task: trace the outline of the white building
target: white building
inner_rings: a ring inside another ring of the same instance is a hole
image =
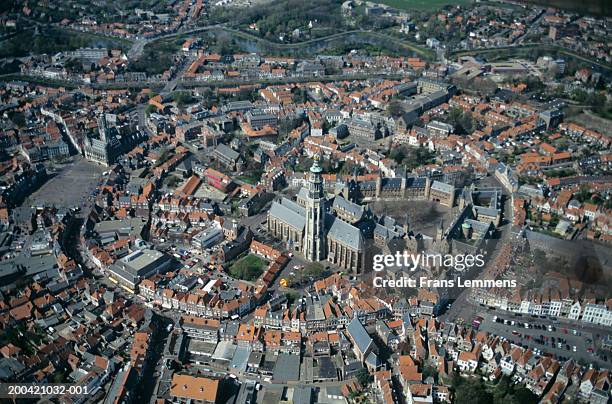
[[[568,318],[572,320],[578,320],[582,311],[581,305],[577,300],[570,308],[569,315],[568,313]]]
[[[612,322],[612,314],[605,305],[591,304],[587,304],[584,309],[582,320],[589,323],[602,325],[606,326],[610,326]]]

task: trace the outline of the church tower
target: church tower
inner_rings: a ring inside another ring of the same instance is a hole
[[[439,224],[436,231],[436,241],[442,241],[444,238],[444,229],[443,220],[440,220]]]
[[[378,199],[381,197],[382,188],[382,184],[383,176],[382,178],[382,173],[379,169],[376,179],[376,183],[375,198]]]
[[[98,130],[99,132],[99,137],[102,142],[106,144],[107,142],[107,127],[106,118],[104,115],[100,115],[97,119]]]
[[[324,210],[325,201],[322,176],[322,169],[319,163],[320,157],[315,155],[313,164],[310,169],[310,173],[308,185],[308,197],[306,203],[306,224],[303,250],[305,258],[311,261],[319,261],[325,259],[325,228],[324,219],[325,215]]]

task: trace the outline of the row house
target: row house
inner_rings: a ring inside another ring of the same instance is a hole
[[[192,316],[182,316],[180,320],[180,325],[186,335],[191,338],[207,342],[217,343],[219,339],[219,332],[220,324],[219,320]]]
[[[549,357],[543,357],[538,359],[536,365],[529,372],[526,376],[526,387],[539,397],[548,387],[553,380],[560,368],[559,362]]]
[[[459,353],[457,360],[457,366],[461,372],[469,373],[473,373],[477,368],[480,361],[481,348],[479,344],[474,347],[473,351],[464,351]]]
[[[517,346],[513,346],[509,353],[501,359],[500,363],[501,369],[504,374],[509,376],[513,374],[516,368],[516,362],[520,359],[523,354],[523,349]]]
[[[587,323],[606,326],[612,325],[612,311],[609,307],[609,303],[604,304],[586,303],[581,304],[581,302],[570,298],[558,298],[554,299],[542,298],[534,299],[534,296],[528,295],[521,300],[519,305],[512,305],[510,299],[499,299],[499,290],[484,291],[480,290],[477,292],[472,292],[477,294],[477,299],[480,303],[505,310],[524,314],[566,318],[570,320],[579,320]]]
[[[236,337],[236,341],[239,346],[248,347],[255,351],[261,352],[264,350],[263,337],[263,328],[258,327],[251,323],[252,324],[240,324]]]
[[[357,317],[363,324],[371,324],[380,319],[387,318],[391,312],[388,306],[386,305],[380,300],[376,298],[358,299],[352,299],[349,304],[349,306],[352,310],[353,317]]]
[[[392,404],[396,402],[394,395],[393,382],[392,384],[391,371],[389,370],[382,370],[374,373],[374,385],[378,391],[379,395],[382,399],[383,404]]]
[[[300,354],[301,350],[301,334],[298,332],[285,332],[278,330],[266,330],[263,337],[266,350],[276,353]]]

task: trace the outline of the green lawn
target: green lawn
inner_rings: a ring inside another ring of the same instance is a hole
[[[377,0],[376,2],[380,3],[385,4],[391,7],[404,10],[415,10],[430,11],[434,10],[439,9],[446,5],[456,5],[465,6],[470,4],[474,1],[470,0]]]
[[[232,277],[239,279],[249,281],[253,281],[257,279],[263,272],[267,265],[265,260],[255,255],[249,254],[239,259],[234,263],[230,266],[229,273]]]
[[[237,179],[251,185],[256,185],[260,180],[263,173],[263,170],[257,169],[258,170],[254,170],[247,172],[246,172],[242,175],[237,177]]]

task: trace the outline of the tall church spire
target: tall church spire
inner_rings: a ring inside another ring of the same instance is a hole
[[[315,155],[313,164],[310,169],[310,173],[308,185],[308,197],[306,203],[306,225],[304,241],[304,256],[311,261],[318,261],[323,259],[325,255],[324,209],[325,201],[322,174],[322,169],[319,163],[320,159],[320,155]]]
[[[309,186],[310,196],[314,198],[319,198],[319,199],[323,197],[323,189],[322,176],[321,174],[323,170],[319,163],[320,157],[318,154],[314,156],[314,160],[312,165],[310,169]]]

